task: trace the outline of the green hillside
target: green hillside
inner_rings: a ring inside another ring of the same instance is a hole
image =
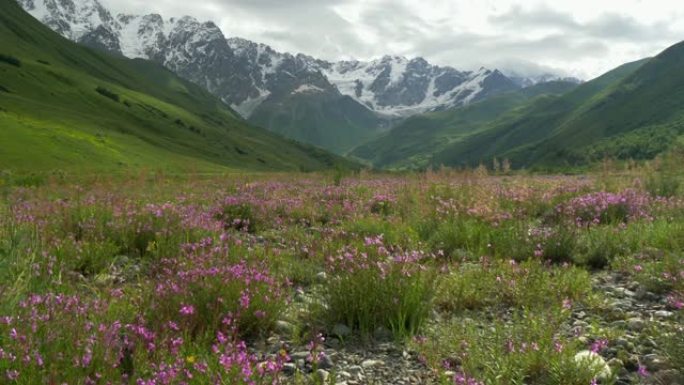
[[[498,119],[507,119],[510,112],[526,104],[532,99],[546,95],[555,95],[567,92],[575,88],[576,84],[568,82],[558,82],[546,83],[523,89],[495,96],[462,108],[424,114],[412,117],[382,136],[354,149],[351,154],[359,158],[370,161],[374,165],[378,167],[405,168],[425,167],[431,160],[433,154],[442,150],[452,143],[462,140],[470,135],[481,130],[490,123]]]
[[[152,62],[115,57],[79,46],[61,37],[27,14],[13,0],[0,0],[0,128],[0,169],[28,170],[75,169],[114,170],[139,167],[174,170],[214,170],[237,169],[260,170],[314,170],[352,163],[313,147],[288,140],[246,123],[227,107],[202,89],[179,78],[169,71]]]
[[[643,59],[623,65],[593,80],[583,84],[572,91],[559,97],[539,99],[490,125],[484,129],[458,142],[454,143],[435,155],[432,160],[432,165],[471,166],[481,162],[488,162],[494,157],[510,159],[514,167],[563,167],[584,164],[608,155],[624,154],[624,148],[618,143],[625,143],[623,135],[634,136],[634,130],[645,129],[659,121],[666,122],[669,114],[655,113],[653,103],[643,98],[650,94],[666,98],[674,93],[665,89],[647,91],[641,87],[652,88],[654,84],[635,87],[633,79],[660,59]],[[595,147],[609,137],[615,154],[602,153]],[[663,72],[655,77],[668,76]],[[671,81],[679,81],[674,77],[670,77]],[[648,146],[645,142],[638,147]]]
[[[252,115],[250,122],[287,137],[307,143],[312,143],[336,153],[343,153],[362,142],[377,134],[381,120],[371,111],[357,103],[351,97],[330,93],[301,93],[296,95],[292,95],[278,102],[265,101]]]

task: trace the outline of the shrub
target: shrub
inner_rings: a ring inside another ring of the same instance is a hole
[[[614,260],[629,253],[629,245],[626,245],[623,237],[619,229],[609,227],[607,228],[593,228],[586,232],[581,234],[577,248],[578,254],[574,262],[596,269],[601,269],[607,267]]]
[[[263,335],[270,330],[285,306],[285,295],[280,284],[264,266],[252,264],[244,261],[234,264],[225,258],[229,254],[228,246],[215,245],[207,240],[200,244],[188,246],[190,251],[185,255],[186,261],[168,261],[162,264],[161,274],[157,277],[152,294],[144,308],[150,329],[162,329],[172,321],[188,332],[186,337],[203,342],[211,341],[228,322],[242,338],[252,338]]]
[[[212,340],[212,346],[198,346],[189,338],[183,322],[167,324],[163,332],[146,327],[143,319],[132,320],[136,308],[125,300],[123,291],[115,290],[103,299],[93,300],[80,296],[49,293],[44,295],[31,295],[17,307],[13,316],[0,318],[0,331],[2,346],[0,350],[0,372],[11,384],[30,385],[38,383],[86,383],[95,384],[102,380],[112,383],[132,383],[146,385],[165,383],[219,383],[261,385],[276,383],[284,362],[289,358],[282,351],[271,358],[261,358],[251,352],[227,322]]]
[[[490,244],[490,236],[491,228],[484,222],[476,219],[460,218],[456,218],[442,222],[427,222],[423,228],[419,228],[419,233],[429,234],[428,243],[433,250],[440,250],[449,257],[453,257],[467,255],[472,255],[477,256],[489,252],[488,247]]]
[[[668,153],[657,159],[654,169],[648,170],[648,174],[644,186],[651,196],[656,197],[668,197],[675,196],[678,192],[681,184],[680,173],[680,164],[684,154],[684,150],[681,146],[677,146]]]
[[[366,218],[360,218],[346,224],[344,228],[348,231],[363,238],[372,238],[380,236],[385,244],[395,246],[400,246],[404,248],[410,248],[417,244],[417,236],[412,228],[402,223],[398,223],[391,221],[382,220],[375,217],[368,217]]]
[[[95,368],[100,375],[112,380],[121,378],[125,374],[119,366],[121,354],[123,350],[120,338],[123,323],[105,317],[106,303],[72,295],[50,293],[43,295],[32,294],[15,309],[14,317],[5,318],[0,324],[3,357],[15,355],[24,360],[0,360],[0,369],[4,377],[15,377],[14,383],[20,384],[76,382],[87,378],[94,382]]]
[[[322,290],[326,307],[327,317],[331,324],[342,323],[353,329],[360,331],[362,335],[369,336],[379,327],[389,328],[397,338],[402,338],[415,334],[428,317],[434,292],[434,271],[421,263],[425,256],[420,253],[408,253],[400,252],[389,254],[378,237],[377,242],[364,251],[346,249],[339,255],[329,259],[327,269],[329,276]]]
[[[568,263],[573,261],[574,253],[576,245],[576,236],[574,230],[563,226],[555,226],[548,235],[542,245],[542,249],[536,252],[541,255],[543,259],[555,263]]]
[[[441,279],[435,302],[439,309],[448,312],[489,308],[512,308],[540,309],[559,307],[563,304],[585,300],[591,290],[591,283],[589,275],[586,271],[575,267],[556,267],[546,265],[536,260],[529,260],[519,264],[514,261],[484,261],[479,264],[466,263]]]
[[[118,103],[120,99],[119,95],[103,87],[98,86],[96,89],[96,93],[97,92],[101,95],[110,99]]]
[[[559,214],[563,216],[566,220],[574,222],[578,226],[586,226],[606,224],[614,224],[625,223],[631,220],[642,218],[650,218],[650,197],[638,192],[634,190],[627,190],[618,194],[606,192],[600,192],[592,193],[571,199],[569,202],[559,205],[556,209]]]
[[[21,61],[17,58],[13,56],[10,55],[0,54],[0,62],[3,62],[17,67],[21,67]]]
[[[659,333],[659,341],[672,368],[684,368],[684,328],[680,325],[671,325],[663,332]],[[684,380],[681,373],[679,379]]]
[[[215,215],[215,218],[223,222],[224,229],[234,229],[240,231],[245,231],[250,233],[254,233],[261,229],[261,223],[257,217],[255,211],[250,203],[228,197],[222,206]]]
[[[672,172],[654,172],[648,174],[644,187],[649,194],[654,197],[669,197],[674,196],[678,193],[681,183],[677,175]]]
[[[625,271],[634,275],[635,279],[640,283],[648,290],[657,293],[663,294],[674,291],[684,291],[684,260],[680,255],[668,252],[658,252],[651,255],[644,253],[633,258],[629,258],[621,261],[621,268]]]
[[[379,214],[386,216],[392,213],[394,207],[393,207],[396,203],[396,199],[392,196],[380,194],[376,194],[373,198],[370,203],[370,210],[372,213]]]
[[[23,174],[13,174],[9,173],[7,178],[11,183],[12,185],[20,187],[37,187],[45,185],[47,180],[45,176],[40,174],[35,173]]]
[[[118,254],[120,247],[112,242],[107,240],[93,241],[76,241],[72,238],[66,238],[53,251],[58,262],[61,262],[63,267],[69,271],[77,272],[87,278],[91,278],[105,272],[114,261],[114,257]]]
[[[602,375],[601,369],[584,361],[576,361],[575,354],[583,348],[576,339],[569,339],[556,335],[556,331],[568,316],[568,312],[523,313],[515,316],[512,322],[501,320],[487,321],[455,320],[432,331],[428,338],[417,341],[417,349],[423,353],[429,363],[438,368],[456,372],[453,382],[457,384],[498,385],[523,384],[536,385],[586,385]],[[614,379],[606,377],[602,383],[614,383]]]

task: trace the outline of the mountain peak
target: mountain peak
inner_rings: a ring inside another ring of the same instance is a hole
[[[216,24],[210,21],[201,22],[191,15],[166,20],[156,13],[142,16],[122,14],[114,18],[95,0],[85,0],[77,7],[72,0],[19,0],[27,10],[68,38],[127,56],[156,60],[182,76],[204,87],[232,106],[245,117],[249,117],[261,103],[278,95],[301,95],[309,93],[292,91],[304,89],[332,90],[330,95],[344,95],[374,113],[390,117],[401,117],[432,110],[460,106],[512,87],[503,74],[483,68],[475,72],[462,72],[450,67],[434,66],[422,57],[407,58],[399,55],[385,55],[367,62],[355,60],[328,62],[303,54],[280,53],[268,46],[238,37],[226,38]],[[63,7],[73,8],[74,21],[67,17]],[[67,25],[67,30],[59,31],[59,25]],[[41,3],[45,11],[36,11]],[[81,30],[82,34],[72,33]]]

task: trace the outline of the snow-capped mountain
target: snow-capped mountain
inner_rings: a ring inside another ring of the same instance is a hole
[[[518,86],[524,88],[530,87],[542,83],[546,83],[556,81],[571,82],[569,83],[581,84],[583,81],[575,77],[558,75],[558,74],[549,73],[545,73],[533,75],[523,75],[518,73],[514,71],[505,71],[505,75],[511,80]]]
[[[212,22],[201,22],[190,16],[166,19],[159,14],[139,15],[113,15],[96,0],[17,0],[22,7],[53,30],[74,41],[131,58],[143,58],[157,61],[186,79],[202,86],[225,102],[246,119],[294,138],[331,148],[333,142],[327,130],[346,130],[357,133],[360,139],[375,131],[387,129],[392,121],[420,113],[465,105],[521,86],[497,70],[459,71],[453,68],[436,66],[421,58],[407,59],[403,57],[387,56],[368,62],[351,61],[329,62],[301,54],[280,53],[266,45],[235,37],[229,38]],[[342,147],[353,145],[355,138]]]
[[[518,87],[498,71],[493,71],[482,68],[474,72],[462,72],[450,67],[433,66],[421,57],[410,60],[403,57],[387,56],[370,62],[347,61],[322,64],[322,71],[326,76],[342,93],[350,96],[374,111],[388,115],[407,116],[432,110],[448,108],[467,104],[484,98],[495,93],[516,89]]]
[[[231,105],[245,117],[249,117],[266,98],[302,90],[315,91],[329,91],[332,84],[340,94],[349,96],[370,110],[389,116],[406,116],[431,110],[457,106],[485,98],[491,94],[516,88],[516,85],[499,72],[483,69],[473,72],[462,72],[449,67],[432,66],[422,58],[409,59],[388,56],[369,62],[347,61],[331,63],[304,56],[277,52],[265,45],[238,38],[226,39],[220,29],[211,22],[201,23],[191,17],[164,19],[159,15],[113,15],[96,0],[17,0],[28,12],[67,38],[129,57],[157,60],[175,72],[205,87]]]

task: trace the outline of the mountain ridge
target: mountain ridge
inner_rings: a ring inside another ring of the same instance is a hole
[[[190,16],[166,19],[159,14],[137,15],[113,15],[96,0],[85,0],[77,5],[71,0],[17,0],[27,11],[64,36],[84,44],[128,57],[137,57],[157,61],[181,76],[207,89],[251,122],[291,137],[341,152],[391,127],[393,121],[424,112],[458,107],[521,87],[498,70],[459,71],[453,68],[432,65],[424,59],[387,56],[367,62],[353,61],[329,62],[301,54],[280,53],[266,45],[235,37],[226,38],[220,28],[213,22],[201,22]],[[350,140],[342,145],[336,145],[332,139],[340,135],[332,129],[346,131]],[[301,119],[301,108],[315,112],[321,119]],[[326,103],[309,103],[314,99],[302,94],[318,94]],[[330,107],[336,103],[341,105],[335,113]],[[330,128],[320,125],[321,120],[330,122]]]
[[[83,170],[115,171],[145,168],[173,171],[220,171],[236,170],[273,171],[284,170],[301,171],[356,167],[353,163],[314,147],[290,140],[248,123],[208,91],[152,61],[114,56],[82,46],[64,38],[26,13],[12,0],[0,0],[3,11],[0,15],[0,127],[0,143],[0,165],[18,171]]]

